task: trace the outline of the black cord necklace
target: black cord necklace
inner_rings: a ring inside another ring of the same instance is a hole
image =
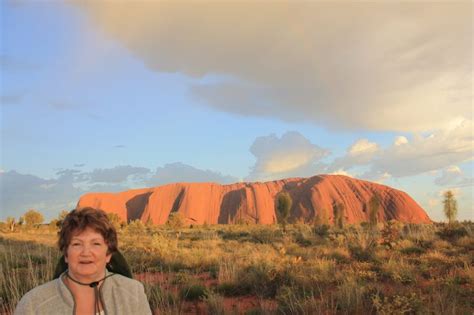
[[[96,315],[100,310],[100,300],[99,283],[103,281],[107,278],[112,276],[116,274],[114,273],[110,273],[112,274],[107,275],[101,279],[100,280],[88,283],[84,283],[79,281],[75,279],[70,276],[68,271],[67,269],[66,274],[67,278],[80,285],[87,286],[88,286],[94,289],[94,294],[95,298],[94,305],[94,315]]]

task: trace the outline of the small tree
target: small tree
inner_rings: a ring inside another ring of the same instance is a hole
[[[321,208],[317,213],[315,223],[317,225],[327,225],[329,220],[328,217],[327,211],[325,208]]]
[[[121,219],[118,215],[119,214],[108,212],[107,215],[108,218],[111,223],[115,228],[117,231],[121,228],[122,224],[123,223]]]
[[[375,195],[370,199],[369,204],[369,222],[371,227],[373,228],[377,226],[378,220],[378,215],[380,207],[380,202],[379,198]]]
[[[334,225],[339,228],[342,229],[343,229],[344,225],[344,205],[341,203],[337,203],[333,206],[334,218]]]
[[[7,217],[6,222],[7,226],[9,230],[9,231],[14,232],[15,229],[16,221],[14,217]]]
[[[183,227],[184,225],[184,218],[182,214],[178,212],[174,212],[170,214],[168,220],[166,224],[171,228],[174,229],[179,229]]]
[[[62,210],[59,214],[56,220],[51,221],[51,222],[55,221],[56,226],[60,229],[65,218],[69,213],[70,212],[66,210]]]
[[[38,211],[33,209],[31,209],[28,211],[23,215],[26,226],[31,227],[43,223],[44,219],[43,215]]]
[[[450,225],[455,221],[457,214],[457,202],[452,191],[450,190],[449,190],[444,193],[444,202],[443,200],[444,207],[444,211],[446,218],[447,218]]]
[[[285,233],[286,231],[286,225],[288,221],[289,216],[291,207],[292,207],[292,200],[290,195],[286,192],[283,192],[277,195],[276,206],[278,221],[282,226]]]

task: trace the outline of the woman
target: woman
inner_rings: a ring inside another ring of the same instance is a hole
[[[105,212],[91,208],[86,208],[79,210],[73,210],[67,215],[63,222],[58,241],[59,249],[63,252],[68,268],[60,277],[31,290],[21,299],[14,314],[73,314],[77,315],[112,314],[152,314],[141,282],[108,271],[106,266],[110,261],[113,253],[117,251],[117,235],[113,226],[109,221]]]

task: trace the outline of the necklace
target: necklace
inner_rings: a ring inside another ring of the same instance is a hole
[[[87,286],[88,286],[94,289],[94,295],[95,299],[94,304],[94,315],[98,313],[100,310],[100,294],[99,289],[98,287],[100,282],[104,281],[105,279],[114,275],[116,273],[112,273],[108,275],[97,281],[95,281],[88,283],[84,283],[79,281],[75,279],[70,276],[68,271],[67,269],[66,274],[67,278],[76,283],[80,285]]]

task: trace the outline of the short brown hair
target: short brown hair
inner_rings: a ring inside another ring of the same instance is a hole
[[[61,229],[58,233],[59,237],[58,242],[59,249],[66,255],[67,249],[74,234],[83,232],[86,228],[90,228],[102,235],[108,247],[108,253],[113,253],[117,251],[117,234],[113,225],[109,220],[107,214],[102,210],[89,207],[72,210],[64,219],[62,223]]]

